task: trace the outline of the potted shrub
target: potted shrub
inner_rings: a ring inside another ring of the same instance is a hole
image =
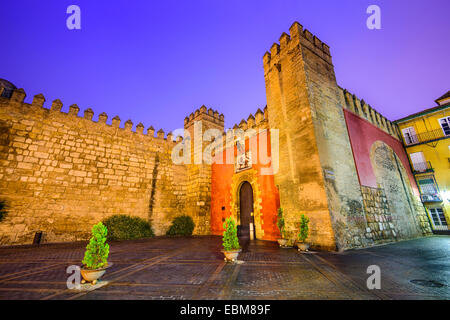
[[[109,246],[106,242],[107,237],[107,228],[100,222],[92,227],[92,236],[88,245],[87,244],[85,255],[83,261],[82,260],[83,265],[80,271],[83,278],[82,283],[86,282],[90,282],[94,285],[96,284],[98,279],[106,272],[106,268],[110,267],[112,264],[108,264],[107,260],[109,253]]]
[[[297,243],[298,251],[308,251],[309,247],[309,244],[305,242],[309,234],[309,218],[302,214],[300,219],[299,232],[297,238],[298,239]]]
[[[288,239],[286,239],[285,234],[285,222],[283,214],[283,210],[281,207],[278,209],[277,218],[277,226],[280,232],[281,238],[277,240],[280,247],[287,247]]]
[[[241,251],[237,235],[237,229],[236,224],[233,219],[229,216],[224,223],[223,226],[225,230],[223,234],[223,248],[222,252],[224,253],[226,261],[230,261],[235,262],[238,256]]]

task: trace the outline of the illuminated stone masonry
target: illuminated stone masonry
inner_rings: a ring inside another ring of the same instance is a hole
[[[335,250],[369,246],[376,243],[419,237],[430,233],[430,229],[406,155],[399,138],[399,128],[363,101],[337,85],[329,47],[296,22],[263,57],[267,106],[225,132],[223,114],[203,106],[184,119],[184,137],[167,134],[161,129],[156,132],[151,125],[144,133],[144,125],[140,122],[133,131],[133,122],[128,119],[121,128],[121,119],[116,115],[108,125],[106,113],[101,113],[95,122],[93,110],[87,108],[81,116],[78,105],[70,105],[68,113],[61,112],[62,104],[58,99],[46,107],[43,94],[36,95],[31,103],[25,102],[26,93],[5,80],[0,80],[0,199],[7,202],[9,212],[0,224],[0,244],[20,244],[31,243],[36,232],[43,231],[47,242],[86,240],[93,224],[113,214],[127,214],[150,220],[157,235],[164,235],[174,217],[184,214],[191,215],[196,225],[194,235],[221,235],[223,221],[230,215],[238,221],[249,221],[257,239],[273,241],[280,237],[276,224],[277,209],[282,207],[285,213],[287,236],[293,240],[296,236],[301,213],[310,218],[310,235],[308,239],[314,249]],[[213,163],[202,161],[205,151],[209,152]],[[253,194],[240,194],[244,182]],[[241,210],[244,201],[252,201],[248,210]],[[174,161],[174,155],[183,158],[183,162]]]

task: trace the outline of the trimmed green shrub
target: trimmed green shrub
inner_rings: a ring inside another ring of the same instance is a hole
[[[118,214],[119,215],[114,215],[107,218],[103,221],[104,225],[108,228],[108,240],[126,240],[148,238],[153,237],[154,235],[151,225],[148,221],[138,217],[134,217],[126,215]]]
[[[283,210],[281,207],[278,209],[277,220],[277,226],[280,232],[281,238],[284,239],[285,235],[285,220],[283,214]]]
[[[237,235],[237,227],[235,221],[230,217],[228,218],[227,218],[223,225],[223,227],[225,230],[223,234],[223,246],[225,251],[229,251],[236,250],[240,249],[239,241]]]
[[[192,235],[195,225],[194,221],[193,220],[190,216],[182,215],[184,216],[179,216],[177,217],[173,220],[171,225],[166,234],[166,235],[171,236],[181,235],[182,236],[188,236]]]
[[[0,200],[0,223],[3,220],[7,213],[6,202],[4,200]]]
[[[302,214],[301,217],[300,222],[300,226],[299,230],[298,237],[299,242],[304,243],[307,238],[309,234],[309,218]]]
[[[82,262],[85,268],[94,270],[101,268],[107,265],[107,259],[109,255],[109,246],[106,242],[107,236],[107,228],[100,222],[92,227],[92,236],[89,243],[86,248],[85,256]]]

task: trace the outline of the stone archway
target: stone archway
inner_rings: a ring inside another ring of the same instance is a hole
[[[262,205],[261,193],[258,181],[257,171],[254,169],[250,169],[248,170],[234,174],[232,179],[231,192],[231,201],[230,205],[231,211],[231,215],[240,226],[241,220],[240,196],[241,186],[246,182],[251,186],[253,193],[253,214],[252,214],[254,226],[254,234],[257,239],[263,239],[264,235],[264,231],[262,227],[263,221],[261,213]]]

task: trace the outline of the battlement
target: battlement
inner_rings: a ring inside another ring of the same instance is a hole
[[[111,125],[107,124],[108,115],[104,112],[99,114],[97,122],[93,120],[94,114],[93,110],[89,108],[84,111],[82,116],[79,115],[80,109],[76,104],[69,106],[69,112],[67,113],[61,111],[63,104],[60,99],[56,99],[52,102],[50,109],[44,108],[45,98],[43,94],[38,94],[34,96],[31,104],[24,102],[26,95],[24,89],[15,89],[12,93],[10,98],[4,97],[0,97],[0,104],[9,104],[15,108],[32,108],[34,112],[42,113],[47,112],[63,116],[70,117],[70,121],[88,121],[96,125],[107,127],[117,128],[119,131],[132,133],[137,135],[166,141],[170,143],[175,143],[172,134],[169,132],[165,138],[164,130],[160,129],[155,137],[155,130],[151,125],[144,134],[144,126],[141,122],[137,124],[133,132],[133,123],[130,119],[125,122],[123,127],[119,127],[122,121],[119,116],[115,116],[112,120]]]
[[[259,107],[257,110],[255,114],[256,115],[250,114],[247,119],[248,120],[242,119],[240,123],[233,126],[233,129],[238,129],[238,128],[242,130],[253,129],[265,128],[268,127],[268,110],[266,105],[263,112]]]
[[[354,94],[350,93],[347,89],[338,88],[341,90],[345,103],[344,107],[348,110],[357,115],[363,118],[395,138],[400,140],[399,130],[396,124],[395,124],[386,118],[368,104],[362,99],[361,100]]]
[[[186,129],[190,127],[194,124],[195,121],[208,121],[220,127],[224,127],[224,115],[219,113],[218,111],[214,110],[211,108],[207,109],[207,107],[203,105],[198,109],[197,109],[187,117],[184,120],[184,128]]]
[[[324,60],[332,66],[332,60],[330,52],[330,47],[313,34],[308,30],[303,28],[303,26],[295,21],[289,29],[290,34],[283,32],[279,39],[279,44],[275,43],[271,46],[270,51],[265,53],[263,57],[265,71],[274,66],[278,66],[281,57],[287,53],[292,48],[299,45],[303,48],[306,48]]]

